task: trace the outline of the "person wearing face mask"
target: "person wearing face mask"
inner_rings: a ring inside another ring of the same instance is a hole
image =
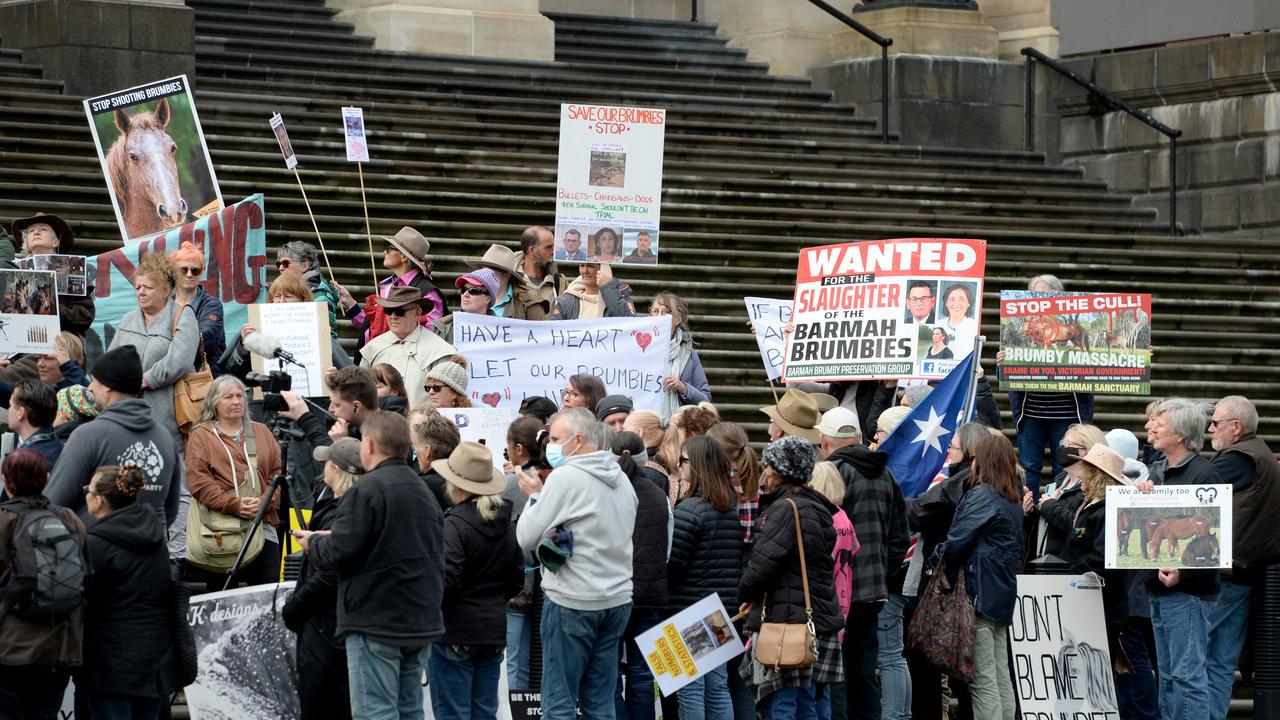
[[[1068,429],[1059,445],[1055,449],[1055,462],[1065,468],[1053,493],[1045,495],[1040,501],[1039,510],[1045,526],[1043,548],[1036,556],[1048,555],[1060,557],[1071,530],[1075,513],[1083,501],[1083,487],[1081,483],[1088,466],[1080,465],[1079,456],[1083,456],[1093,445],[1106,444],[1105,436],[1097,426],[1086,424],[1075,424]]]
[[[541,619],[543,646],[542,700],[544,719],[573,720],[577,708],[594,709],[613,707],[619,645],[631,613],[633,585],[633,533],[638,504],[636,493],[611,451],[611,431],[587,409],[573,408],[552,416],[545,456],[553,468],[544,485],[540,477],[518,470],[517,480],[530,499],[517,523],[517,538],[522,548],[543,558],[541,575],[545,597]],[[557,540],[572,542],[571,555],[549,565],[548,558],[557,554],[546,545]]]

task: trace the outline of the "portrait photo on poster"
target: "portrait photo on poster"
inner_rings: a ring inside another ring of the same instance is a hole
[[[622,241],[621,228],[611,225],[600,225],[589,228],[590,232],[587,253],[589,262],[606,263],[616,263],[622,261]]]
[[[555,231],[556,241],[555,260],[570,262],[586,262],[588,258],[586,247],[586,239],[592,235],[587,224],[557,224]]]
[[[641,228],[626,228],[623,232],[623,250],[625,254],[623,262],[629,264],[658,264],[658,231]]]
[[[223,204],[215,173],[186,76],[177,76],[87,99],[83,103],[122,236],[125,241],[148,237],[177,227],[221,209]]]
[[[281,115],[278,113],[271,115],[270,124],[285,162],[287,168],[292,170],[297,166],[298,161],[290,140]]]

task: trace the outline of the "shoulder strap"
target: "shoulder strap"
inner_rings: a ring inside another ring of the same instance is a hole
[[[208,364],[208,360],[204,349],[203,338],[203,334],[199,332],[197,315],[197,328],[198,344],[197,353],[192,362],[192,367],[198,372],[206,368]],[[188,304],[177,304],[175,300],[175,308],[170,336],[171,343],[180,322],[181,315],[184,309],[191,308],[194,316],[196,310]]]
[[[805,603],[805,612],[811,622],[812,619],[812,611],[809,585],[807,575],[807,566],[805,556],[804,546],[800,523],[800,518],[797,505],[793,499],[789,498],[786,500],[791,506],[793,516],[795,523],[795,528],[797,547],[799,553],[803,588]]]

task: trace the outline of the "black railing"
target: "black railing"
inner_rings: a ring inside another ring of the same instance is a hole
[[[1040,63],[1088,91],[1091,95],[1100,99],[1110,107],[1124,112],[1139,120],[1169,138],[1169,236],[1177,235],[1177,138],[1182,135],[1182,131],[1165,125],[1151,115],[1132,106],[1109,91],[1082,77],[1067,67],[1033,48],[1027,47],[1020,51],[1026,57],[1024,110],[1025,116],[1024,145],[1026,150],[1034,151],[1035,139],[1035,63]]]
[[[823,0],[807,0],[812,4],[835,18],[868,39],[880,46],[882,63],[880,68],[881,80],[881,126],[882,144],[888,144],[889,140],[888,122],[890,101],[889,90],[889,77],[888,48],[893,44],[893,40],[882,36]],[[698,22],[698,0],[691,0],[691,21]]]

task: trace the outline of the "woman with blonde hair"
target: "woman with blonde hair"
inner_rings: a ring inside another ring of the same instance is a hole
[[[1099,428],[1090,424],[1074,424],[1066,431],[1061,442],[1055,450],[1055,461],[1065,469],[1058,479],[1053,493],[1042,496],[1038,509],[1044,522],[1044,542],[1041,554],[1059,556],[1071,530],[1074,516],[1084,501],[1083,488],[1081,482],[1087,469],[1079,460],[1089,449],[1099,444],[1105,445],[1105,436]]]
[[[269,286],[267,292],[267,302],[272,303],[309,303],[314,301],[314,296],[305,277],[299,273],[287,272],[277,277]],[[222,372],[230,374],[242,379],[252,370],[250,352],[243,344],[250,334],[259,332],[259,328],[248,322],[241,329],[238,335],[219,358],[219,366]],[[348,367],[353,363],[333,333],[331,345],[331,363],[334,368]],[[293,391],[308,395],[305,388],[295,387]],[[319,388],[309,395],[320,395]]]
[[[623,425],[623,431],[636,434],[642,441],[645,447],[647,456],[644,463],[640,466],[640,473],[652,481],[670,498],[671,474],[665,464],[659,461],[658,457],[669,426],[654,410],[636,410],[627,416]],[[675,504],[669,500],[669,504]]]
[[[685,406],[676,411],[671,418],[660,445],[656,460],[668,470],[668,475],[674,480],[668,489],[668,495],[673,508],[682,499],[687,496],[688,485],[678,478],[680,472],[678,462],[683,444],[690,438],[704,435],[718,422],[718,418],[713,412],[698,406]]]
[[[837,599],[843,618],[847,621],[852,599],[853,567],[853,557],[860,548],[852,522],[841,507],[844,500],[846,487],[837,467],[831,461],[820,461],[815,464],[810,486],[829,500],[835,507],[832,517],[833,525],[836,531],[836,541],[833,553],[833,577]]]

